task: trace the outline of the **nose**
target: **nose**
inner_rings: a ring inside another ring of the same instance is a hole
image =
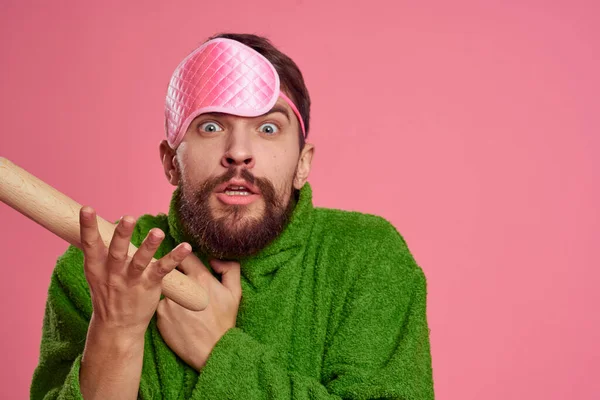
[[[254,168],[255,160],[252,151],[248,133],[243,129],[235,129],[229,136],[224,154],[221,160],[222,166],[226,168],[237,167],[243,167],[249,169]]]

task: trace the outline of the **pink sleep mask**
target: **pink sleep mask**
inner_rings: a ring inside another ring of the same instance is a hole
[[[167,93],[165,110],[167,137],[170,147],[174,149],[180,144],[190,123],[200,114],[214,112],[225,113],[245,117],[255,117],[268,113],[280,97],[285,100],[293,110],[299,121],[304,136],[306,136],[303,120],[296,106],[280,89],[279,77],[273,65],[262,55],[253,49],[235,40],[218,38],[206,42],[194,51],[179,64],[172,76]]]

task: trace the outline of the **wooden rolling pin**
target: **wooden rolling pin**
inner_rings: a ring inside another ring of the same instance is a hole
[[[71,244],[81,249],[79,213],[82,206],[67,196],[3,157],[0,157],[0,200]],[[189,310],[198,311],[205,309],[208,303],[208,297],[205,291],[199,285],[177,270],[173,270],[162,279],[162,294]],[[97,216],[98,226],[103,242],[108,247],[115,231],[115,225]],[[132,258],[137,249],[134,245],[130,243],[128,254]],[[152,261],[156,261],[153,257]]]

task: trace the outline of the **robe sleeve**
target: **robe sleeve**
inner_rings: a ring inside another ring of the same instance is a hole
[[[57,269],[52,274],[45,310],[43,323],[39,362],[34,372],[30,389],[30,399],[35,400],[42,399],[46,400],[53,399],[77,400],[82,399],[79,384],[79,372],[81,358],[84,348],[89,318],[85,317],[83,312],[72,302],[58,278]],[[58,260],[58,266],[66,261],[64,257]],[[79,249],[69,249],[66,254],[77,250]]]
[[[58,259],[52,274],[45,309],[43,322],[39,361],[33,375],[30,390],[30,398],[34,400],[43,399],[78,400],[82,399],[80,388],[79,373],[90,319],[93,311],[89,289],[84,272],[84,252],[71,244],[67,249]],[[132,233],[132,243],[139,245],[141,232],[139,222]]]

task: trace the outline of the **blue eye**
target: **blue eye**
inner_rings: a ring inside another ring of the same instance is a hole
[[[200,125],[200,130],[204,132],[212,133],[215,132],[219,132],[223,130],[219,125],[213,122],[206,122]]]
[[[262,132],[268,135],[272,135],[278,132],[279,131],[277,126],[274,124],[270,123],[266,123],[262,125],[261,125],[259,129]]]

